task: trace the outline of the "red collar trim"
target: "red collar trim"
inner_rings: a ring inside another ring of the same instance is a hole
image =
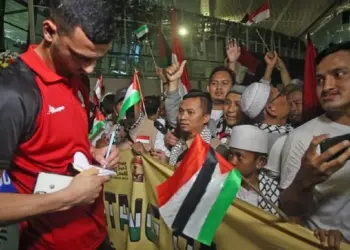
[[[30,45],[27,51],[20,56],[21,59],[46,83],[64,82],[68,82],[69,81],[65,78],[56,74],[52,69],[48,67],[36,52],[35,49],[38,45]]]

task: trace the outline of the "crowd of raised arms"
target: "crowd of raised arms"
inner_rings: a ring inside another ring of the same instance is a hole
[[[264,59],[266,65],[265,72],[260,81],[242,85],[236,77],[240,47],[234,40],[227,44],[225,63],[211,71],[205,91],[193,89],[184,94],[181,90],[181,77],[186,66],[186,61],[175,63],[164,69],[157,68],[156,72],[163,83],[165,91],[160,95],[145,96],[124,114],[121,106],[128,94],[127,88],[120,88],[114,93],[108,93],[102,97],[98,106],[91,103],[86,85],[86,75],[93,72],[96,61],[108,52],[114,33],[112,9],[108,1],[82,0],[73,1],[59,0],[51,6],[50,17],[42,22],[43,39],[40,44],[31,46],[8,67],[0,71],[0,171],[6,171],[16,189],[16,193],[0,193],[0,225],[15,225],[22,221],[19,249],[109,249],[104,216],[104,208],[101,192],[104,183],[111,179],[107,176],[99,176],[93,171],[76,175],[68,187],[51,194],[33,195],[39,172],[47,172],[64,175],[70,173],[70,165],[80,157],[89,162],[95,162],[108,169],[118,168],[120,150],[130,149],[136,154],[148,154],[177,169],[198,134],[207,143],[240,171],[244,179],[236,197],[279,217],[281,211],[299,224],[312,230],[319,240],[333,249],[338,249],[341,242],[350,242],[350,236],[350,41],[331,45],[316,55],[316,93],[324,114],[308,121],[303,120],[303,80],[290,78],[293,68],[288,68],[277,52],[268,52]],[[89,141],[88,134],[93,130],[96,113],[101,111],[107,122],[100,134]],[[279,71],[281,82],[275,82],[271,77],[273,70]],[[83,108],[77,94],[82,93]],[[261,195],[269,199],[269,204],[262,199]],[[113,146],[109,147],[113,133]]]

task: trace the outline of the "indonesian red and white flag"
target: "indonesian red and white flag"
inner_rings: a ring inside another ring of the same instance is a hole
[[[93,103],[96,105],[98,105],[104,94],[103,87],[103,77],[104,76],[100,75],[97,80],[94,90]]]
[[[270,10],[268,2],[269,1],[265,1],[263,5],[262,5],[255,11],[248,16],[248,21],[247,19],[246,25],[251,26],[249,25],[256,24],[265,20],[269,18],[270,16]]]
[[[172,35],[172,62],[173,64],[177,62],[180,64],[184,61],[184,58],[182,49],[180,41],[177,34],[176,12],[173,8],[171,11]],[[184,71],[181,77],[179,87],[179,91],[181,96],[185,95],[191,88],[191,86],[187,69],[185,65]]]

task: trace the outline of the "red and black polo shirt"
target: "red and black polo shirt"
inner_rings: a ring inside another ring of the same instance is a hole
[[[85,104],[88,104],[88,96],[80,79],[67,79],[58,75],[43,62],[32,46],[27,52],[23,54],[17,62],[0,72],[0,168],[7,170],[18,192],[32,195],[38,173],[47,172],[66,175],[70,175],[69,164],[73,162],[74,153],[82,152],[91,162],[90,145],[88,138],[88,122],[86,109],[90,105],[83,105],[78,97],[78,91],[83,92]],[[104,216],[102,196],[94,205],[74,208],[70,210],[36,217],[28,221],[21,235],[21,249],[27,249],[45,250],[52,249],[96,249],[106,237],[106,226]]]

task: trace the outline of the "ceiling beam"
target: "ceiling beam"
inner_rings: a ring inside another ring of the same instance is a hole
[[[288,11],[290,7],[293,2],[293,0],[289,0],[288,2],[278,16],[272,26],[271,30],[274,31],[284,16],[287,11]]]
[[[327,8],[304,30],[296,37],[303,39],[303,36],[308,32],[319,22],[327,15],[336,8],[344,1],[341,0],[336,0]]]
[[[248,5],[246,13],[249,14],[252,12],[253,0],[250,0],[249,5]]]
[[[13,14],[22,13],[28,11],[28,9],[20,9],[22,10],[17,10],[5,12],[4,15],[9,15]]]

